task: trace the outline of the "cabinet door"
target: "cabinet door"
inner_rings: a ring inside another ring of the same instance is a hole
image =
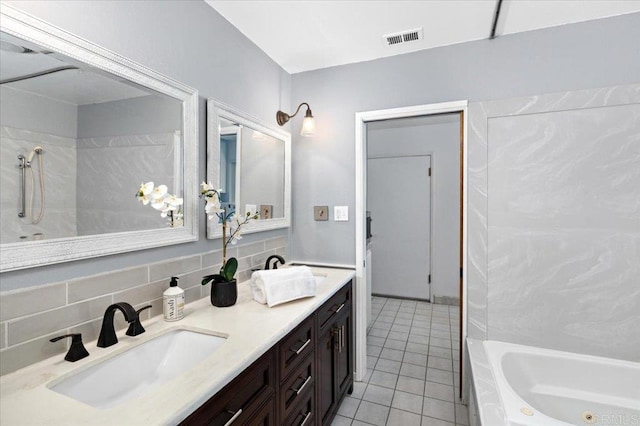
[[[334,338],[335,333],[338,328],[331,326],[325,328],[319,335],[317,350],[317,379],[318,407],[319,417],[323,424],[332,418],[332,413],[336,399],[336,390],[337,386],[335,373],[336,365]]]
[[[337,338],[335,343],[336,369],[336,373],[337,377],[336,382],[338,386],[337,393],[338,393],[337,400],[339,402],[353,383],[353,349],[352,338],[353,334],[352,325],[352,318],[351,309],[345,311],[345,314],[340,316],[337,320],[336,326],[337,332]]]

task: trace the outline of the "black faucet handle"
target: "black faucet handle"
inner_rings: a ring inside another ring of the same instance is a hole
[[[82,340],[82,335],[79,333],[72,333],[70,334],[60,336],[50,339],[50,342],[55,342],[65,338],[71,337],[72,341],[71,345],[64,359],[71,362],[75,362],[90,355],[84,346]]]
[[[143,310],[148,309],[152,307],[152,305],[147,305],[137,310],[136,313],[135,319],[129,323],[129,326],[126,332],[126,335],[131,336],[136,336],[141,334],[146,331],[142,325],[139,315]]]

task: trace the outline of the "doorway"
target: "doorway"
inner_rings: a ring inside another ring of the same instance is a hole
[[[461,357],[460,365],[461,379],[465,373],[463,369],[464,363],[464,342],[466,335],[466,264],[467,260],[466,215],[467,184],[465,185],[467,161],[466,157],[467,101],[452,102],[356,113],[355,119],[356,149],[355,155],[356,183],[356,289],[355,293],[356,310],[355,339],[356,351],[355,380],[362,380],[366,373],[366,349],[367,313],[371,300],[367,300],[367,292],[370,288],[371,284],[367,278],[368,268],[366,260],[367,249],[366,228],[367,184],[367,128],[369,124],[378,121],[412,117],[420,117],[448,113],[459,113],[460,119],[459,137],[460,149],[459,163],[460,169],[459,183],[460,187],[460,211],[453,214],[459,222],[460,236],[458,247],[459,253],[458,260],[460,267],[459,287],[458,291],[460,308],[460,314],[458,342],[453,342],[459,349]]]

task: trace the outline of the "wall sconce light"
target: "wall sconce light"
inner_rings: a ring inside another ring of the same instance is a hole
[[[312,136],[315,132],[315,124],[313,115],[309,106],[306,102],[302,102],[298,107],[294,114],[290,115],[279,110],[276,114],[276,120],[278,125],[282,126],[286,123],[299,112],[300,108],[304,105],[306,105],[307,109],[303,120],[301,132],[301,136]]]

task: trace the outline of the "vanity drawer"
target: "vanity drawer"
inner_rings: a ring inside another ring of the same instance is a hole
[[[308,398],[308,394],[312,392],[315,385],[315,372],[314,367],[315,365],[313,353],[305,359],[302,363],[285,381],[280,388],[280,398],[279,411],[281,414],[281,418],[286,418],[294,408],[298,406],[304,398]]]
[[[294,368],[311,353],[313,352],[315,337],[314,316],[312,315],[281,341],[278,347],[279,355],[280,377],[282,382],[286,379]]]
[[[352,302],[352,286],[350,281],[318,309],[317,313],[318,325],[319,329],[321,330],[330,325],[329,323],[335,314],[344,310],[350,309]]]
[[[248,423],[267,400],[273,396],[275,391],[275,362],[274,351],[271,350],[252,365],[233,381],[210,399],[180,424],[185,425],[225,425],[234,417],[233,423],[240,425]]]
[[[238,425],[244,424],[247,426],[271,426],[276,425],[276,409],[275,398],[271,397],[262,407],[258,409],[254,415],[245,423],[234,423]]]
[[[311,391],[305,395],[300,404],[291,409],[290,413],[282,423],[284,426],[310,426],[314,424],[315,420],[315,392]]]

